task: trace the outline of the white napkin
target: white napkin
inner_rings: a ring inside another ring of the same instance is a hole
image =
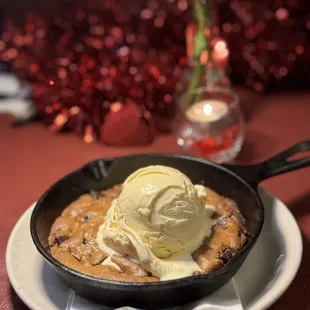
[[[36,113],[35,107],[31,101],[26,99],[31,92],[31,87],[26,83],[21,83],[14,75],[7,73],[0,73],[0,113],[7,113],[12,115],[18,120],[26,120],[32,118]]]
[[[178,307],[170,308],[170,310],[243,310],[243,307],[233,279],[220,289],[209,296],[204,298],[200,300],[186,305]],[[105,306],[94,303],[83,298],[76,294],[73,290],[69,290],[69,295],[66,310],[109,310],[116,309],[109,307]],[[143,310],[125,306],[117,309],[118,310]]]

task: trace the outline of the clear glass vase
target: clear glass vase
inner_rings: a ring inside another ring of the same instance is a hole
[[[185,153],[193,156],[202,157],[218,163],[230,162],[237,156],[242,146],[244,139],[244,124],[242,115],[240,110],[238,97],[236,93],[226,88],[214,88],[210,90],[206,88],[197,88],[192,91],[188,91],[183,94],[178,102],[179,108],[177,139],[177,143]]]

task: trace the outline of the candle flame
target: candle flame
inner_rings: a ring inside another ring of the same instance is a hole
[[[204,114],[209,115],[211,115],[213,110],[213,108],[210,104],[206,104],[203,108],[203,110]]]
[[[214,49],[214,53],[216,58],[220,59],[224,59],[228,57],[229,53],[226,42],[222,40],[220,40],[215,44]]]

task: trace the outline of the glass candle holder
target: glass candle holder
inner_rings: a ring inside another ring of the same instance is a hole
[[[237,94],[230,90],[219,88],[208,90],[205,88],[198,88],[191,92],[186,93],[179,99],[179,120],[177,136],[177,143],[185,153],[193,156],[202,157],[218,163],[222,163],[232,161],[238,154],[242,146],[244,139],[244,124],[239,105],[239,100]]]

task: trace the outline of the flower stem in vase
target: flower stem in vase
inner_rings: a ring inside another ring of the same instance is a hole
[[[193,77],[190,82],[187,89],[186,93],[186,97],[183,108],[184,108],[185,111],[190,105],[193,101],[193,91],[197,86],[199,82],[202,70],[201,65],[198,63],[195,67],[193,73]]]
[[[203,67],[207,66],[211,68],[213,61],[211,41],[211,36],[210,34],[209,41],[205,33],[207,26],[210,28],[211,23],[211,0],[194,0],[194,8],[195,18],[197,22],[197,30],[194,37],[194,56],[195,66],[193,72],[193,77],[190,81],[187,90],[187,94],[186,99],[184,103],[184,109],[188,108],[191,103],[196,102],[200,100],[200,93],[193,95],[193,91],[199,84],[201,78],[205,71]],[[208,83],[207,88],[212,87],[213,83],[213,78],[208,69],[207,71]],[[207,63],[204,63],[201,58],[202,58],[203,52],[207,52]],[[211,34],[211,29],[210,29],[210,33]]]

